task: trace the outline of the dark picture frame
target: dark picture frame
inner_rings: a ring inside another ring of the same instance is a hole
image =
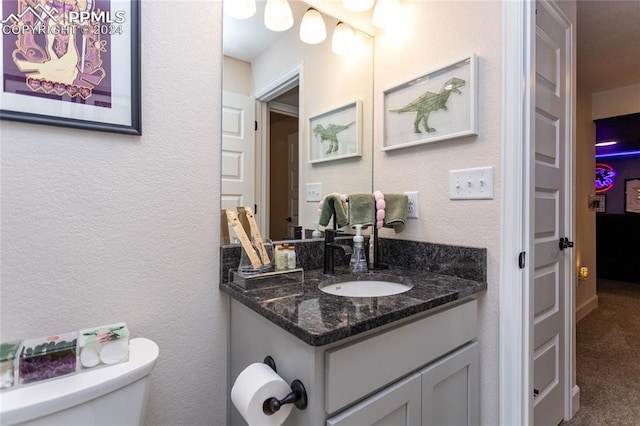
[[[640,177],[638,178],[633,178],[625,179],[625,186],[624,199],[625,203],[624,210],[625,214],[640,214]]]
[[[21,122],[135,135],[141,135],[142,129],[141,117],[140,0],[95,0],[90,3],[93,9],[84,16],[67,3],[47,1],[45,6],[25,0],[0,0],[3,24],[3,31],[1,43],[2,59],[0,66],[2,85],[0,93],[0,119]]]

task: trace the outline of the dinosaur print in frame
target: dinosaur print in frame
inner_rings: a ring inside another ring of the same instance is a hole
[[[348,104],[310,118],[308,123],[309,143],[308,147],[309,157],[309,164],[361,156],[362,152],[361,122],[362,112],[361,100],[357,100]]]
[[[382,150],[392,150],[427,143],[458,138],[477,134],[477,58],[475,54],[452,64],[437,69],[405,83],[387,90],[383,94],[383,127]]]

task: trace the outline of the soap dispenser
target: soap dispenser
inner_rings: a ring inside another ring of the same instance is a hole
[[[356,234],[353,239],[353,247],[354,247],[350,262],[350,270],[353,272],[366,272],[368,269],[366,257],[364,250],[364,239],[361,234],[362,224],[357,224],[353,226],[355,226],[356,230]]]
[[[314,227],[314,231],[312,233],[312,238],[321,238],[323,237],[322,233],[319,229],[319,222],[315,221],[313,223]]]

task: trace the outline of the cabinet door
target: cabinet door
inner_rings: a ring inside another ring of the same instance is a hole
[[[421,415],[420,397],[421,391],[421,375],[416,373],[386,388],[338,415],[326,420],[326,426],[419,426]]]
[[[478,343],[473,342],[453,353],[421,370],[422,378],[422,426],[452,426],[475,425],[479,424],[479,378]]]

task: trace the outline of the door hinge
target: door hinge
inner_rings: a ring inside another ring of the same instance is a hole
[[[533,396],[536,397],[539,395],[539,390],[534,388],[533,391]]]
[[[526,252],[522,251],[524,252],[520,252],[518,258],[518,264],[520,269],[524,269],[525,268],[526,260]]]
[[[256,121],[254,121],[255,127],[255,131],[259,130],[258,129],[258,122]]]
[[[254,204],[254,215],[257,215],[258,214],[257,205],[258,204]]]

